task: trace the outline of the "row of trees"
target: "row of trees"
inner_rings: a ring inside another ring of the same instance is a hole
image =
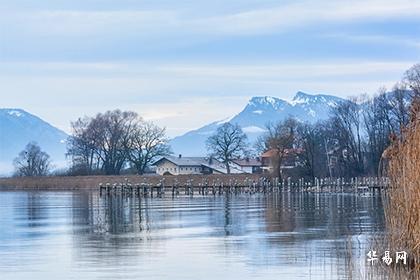
[[[170,154],[170,149],[164,128],[161,128],[150,122],[145,121],[134,112],[125,112],[118,110],[98,114],[94,117],[90,117],[80,118],[72,124],[73,135],[70,137],[67,156],[72,160],[72,166],[71,173],[85,175],[97,174],[116,175],[120,174],[122,169],[128,167],[135,169],[137,174],[143,174],[150,163],[158,157]]]
[[[283,161],[294,152],[300,163],[300,176],[314,177],[346,177],[378,173],[383,153],[390,143],[390,135],[401,135],[401,129],[407,124],[409,116],[409,105],[414,98],[420,98],[420,64],[416,64],[406,72],[403,80],[395,85],[391,92],[381,89],[375,97],[370,98],[365,95],[342,102],[332,109],[329,119],[315,124],[301,123],[292,118],[275,123],[267,124],[265,134],[258,139],[252,150],[246,136],[238,125],[227,123],[218,128],[214,135],[209,137],[206,144],[210,154],[225,164],[229,174],[232,160],[251,155],[253,149],[257,155],[269,150],[274,151],[272,160],[275,175],[281,178]],[[91,117],[80,118],[71,124],[73,132],[69,139],[67,155],[72,163],[70,174],[85,175],[97,174],[118,175],[124,168],[130,168],[139,174],[143,174],[151,163],[157,158],[171,153],[165,130],[150,122],[145,121],[134,112],[114,110]],[[18,176],[34,176],[47,174],[50,166],[49,157],[31,142],[15,161]]]
[[[313,124],[299,122],[292,118],[266,125],[266,133],[257,140],[256,147],[256,155],[271,150],[271,159],[274,175],[281,178],[283,164],[287,157],[293,156],[298,159],[299,168],[298,176],[305,176],[310,178],[321,177],[349,177],[363,175],[379,175],[381,166],[382,155],[389,145],[393,135],[400,136],[402,128],[408,123],[410,105],[412,100],[420,97],[420,63],[409,69],[401,82],[397,83],[391,91],[387,92],[384,88],[380,89],[377,95],[371,98],[366,95],[349,99],[338,104],[330,111],[330,119]],[[251,151],[246,136],[238,125],[224,123],[207,142],[207,146],[212,155],[223,162],[229,172],[229,165],[235,159],[248,155]]]

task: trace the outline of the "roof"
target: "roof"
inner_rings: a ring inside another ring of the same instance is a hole
[[[161,161],[166,160],[171,162],[176,165],[180,167],[200,167],[202,166],[210,168],[221,173],[227,173],[226,167],[224,164],[217,160],[213,158],[212,158],[210,162],[210,158],[206,157],[183,157],[169,156],[165,156],[160,159],[154,163],[152,164],[154,165],[158,165]],[[235,174],[240,173],[245,173],[241,170],[237,169],[232,166],[231,167],[231,173]]]
[[[209,160],[203,157],[185,157],[169,156],[165,156],[152,164],[155,165],[156,165],[163,160],[167,160],[173,163],[178,166],[201,166],[204,161],[208,161]]]
[[[260,160],[255,158],[250,158],[246,159],[234,160],[233,162],[242,167],[252,166],[251,167],[257,166],[261,166],[262,164]]]
[[[270,157],[272,157],[276,155],[277,151],[277,149],[270,149],[262,154],[261,157],[265,158]],[[299,154],[303,152],[303,150],[301,149],[285,149],[284,152],[286,154]]]

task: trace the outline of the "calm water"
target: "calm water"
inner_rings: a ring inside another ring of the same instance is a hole
[[[370,249],[367,241],[372,234],[383,231],[383,213],[380,196],[363,197],[352,194],[272,194],[224,196],[162,198],[144,199],[115,197],[100,197],[97,192],[0,192],[0,279],[217,279],[348,279],[352,273],[353,278],[363,277],[366,251]]]

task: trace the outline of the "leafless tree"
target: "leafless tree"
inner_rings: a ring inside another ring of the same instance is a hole
[[[72,136],[68,140],[68,147],[67,156],[70,157],[73,165],[72,168],[72,172],[81,175],[90,175],[96,172],[100,169],[99,149],[98,138],[95,134],[96,130],[92,126],[90,118],[84,117],[86,118],[80,118],[76,121],[71,123],[72,131]]]
[[[295,142],[296,138],[296,131],[298,123],[295,119],[291,118],[285,120],[277,123],[266,124],[266,133],[258,139],[259,146],[258,149],[262,152],[271,150],[273,154],[271,161],[273,165],[275,175],[281,179],[282,177],[282,172],[281,170],[284,159],[293,151],[293,146]]]
[[[98,155],[102,162],[105,174],[110,175],[118,175],[126,162],[127,158],[127,154],[126,147],[138,116],[135,112],[115,110],[113,111],[108,111],[103,114],[98,114],[92,121],[92,128],[96,130],[98,149]]]
[[[409,107],[411,103],[413,96],[407,88],[406,84],[400,82],[396,84],[391,92],[387,97],[389,105],[387,109],[388,111],[389,119],[394,119],[392,132],[396,134],[401,134],[401,129],[408,123],[409,119]]]
[[[168,155],[171,153],[167,138],[165,133],[165,129],[161,128],[150,122],[145,122],[140,119],[135,124],[126,143],[127,156],[128,160],[136,169],[139,175],[144,173],[147,166],[158,157]]]
[[[300,157],[308,176],[314,181],[315,177],[325,176],[326,157],[324,143],[324,137],[329,137],[325,134],[323,134],[322,124],[320,123],[314,124],[304,123],[298,125],[297,129],[296,146],[301,150]]]
[[[214,135],[210,136],[207,140],[206,144],[212,156],[224,163],[226,167],[227,173],[229,174],[231,170],[230,165],[233,160],[239,158],[243,156],[247,153],[247,136],[237,124],[234,125],[229,123],[225,123],[217,129]]]
[[[15,170],[17,176],[44,176],[48,174],[50,170],[50,156],[46,152],[42,151],[40,147],[34,142],[29,142],[26,146],[24,150],[19,153],[18,157],[14,160],[14,164],[16,171]]]
[[[383,152],[389,144],[389,137],[396,125],[392,118],[391,113],[392,108],[390,101],[390,94],[387,93],[385,89],[381,89],[378,95],[372,98],[367,99],[364,103],[364,109],[362,114],[364,127],[366,132],[366,149],[367,159],[365,168],[367,172],[376,175],[381,157]]]
[[[73,165],[72,170],[74,174],[82,175],[98,173],[102,173],[108,175],[118,175],[125,166],[130,162],[135,167],[138,173],[142,174],[153,159],[169,152],[168,141],[165,135],[165,130],[158,127],[151,123],[145,122],[134,112],[125,112],[117,110],[97,114],[94,118],[87,118],[79,119],[72,124],[73,132],[69,140],[68,155],[72,159]]]
[[[420,98],[420,63],[416,64],[406,71],[404,77],[403,81],[409,88],[412,91],[413,95],[413,99],[416,98]]]
[[[353,99],[341,102],[338,106],[332,109],[331,123],[335,131],[333,132],[336,136],[341,148],[344,152],[341,158],[342,162],[345,164],[348,171],[352,170],[356,173],[359,174],[363,173],[364,165],[362,135],[362,127],[361,109],[356,98],[351,98]]]

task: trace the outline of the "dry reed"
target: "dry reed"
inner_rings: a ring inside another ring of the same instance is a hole
[[[391,188],[387,191],[385,199],[385,215],[387,230],[387,241],[386,246],[393,251],[406,251],[409,256],[409,267],[411,276],[415,279],[420,279],[420,99],[413,102],[409,124],[404,128],[401,137],[393,137],[393,142],[390,148],[385,152],[386,156],[389,160],[388,171],[391,181]]]
[[[222,182],[225,186],[236,180],[239,185],[243,185],[246,180],[259,180],[262,176],[258,174],[248,174],[212,175],[195,175],[161,176],[157,175],[148,176],[130,175],[98,176],[57,176],[35,177],[24,177],[0,178],[0,190],[65,190],[99,190],[98,186],[100,183],[104,184],[108,183],[112,184],[117,183],[124,183],[126,179],[133,184],[148,183],[155,185],[159,183],[161,179],[165,178],[165,186],[172,186],[177,179],[179,185],[185,185],[188,180],[193,179],[195,184],[203,183],[204,179],[211,185],[217,181],[218,183]]]

